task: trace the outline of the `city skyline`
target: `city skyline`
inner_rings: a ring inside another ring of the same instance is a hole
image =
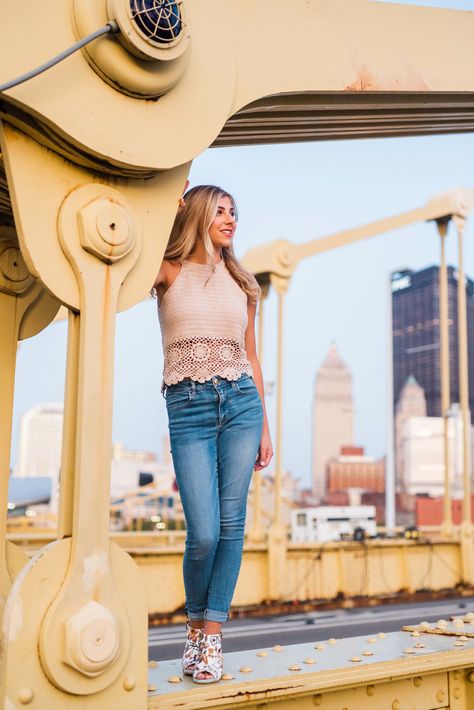
[[[212,182],[223,185],[237,197],[241,214],[234,249],[240,258],[253,246],[281,237],[301,243],[425,204],[433,196],[459,186],[474,186],[474,170],[467,157],[474,146],[473,135],[446,136],[220,149],[207,150],[194,161],[190,175],[191,185]],[[390,272],[404,268],[418,269],[438,264],[438,236],[434,224],[420,223],[309,259],[300,264],[290,284],[285,302],[283,466],[308,485],[310,480],[310,432],[312,381],[331,341],[335,340],[353,372],[354,397],[357,407],[355,441],[377,458],[386,453],[386,418],[387,404],[386,361],[388,292]],[[167,429],[166,408],[159,392],[162,367],[161,343],[155,301],[148,300],[117,317],[114,437],[132,448],[160,451],[161,439]],[[63,397],[66,338],[66,323],[58,323],[31,340],[22,342],[18,356],[12,460],[16,459],[19,415],[39,401],[58,400]],[[271,293],[265,305],[265,328],[263,368],[265,380],[276,380],[276,295]],[[465,269],[468,277],[474,274],[474,230],[472,217],[467,224],[465,242]],[[448,264],[456,265],[456,245],[454,231],[450,226],[447,242]],[[275,395],[266,400],[272,434],[275,438]]]

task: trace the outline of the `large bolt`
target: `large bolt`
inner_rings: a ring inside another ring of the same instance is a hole
[[[78,222],[81,246],[86,250],[103,261],[112,263],[124,257],[132,250],[135,243],[135,235],[132,218],[125,207],[109,198],[100,197],[93,200],[78,212]]]
[[[10,293],[20,294],[27,290],[31,284],[33,280],[23,259],[20,249],[10,241],[7,241],[3,249],[0,243],[0,289]]]
[[[75,613],[68,621],[66,627],[66,649],[64,661],[69,665],[86,676],[93,677],[98,675],[113,663],[116,659],[120,649],[120,635],[118,625],[112,613],[104,606],[94,601],[90,601]]]

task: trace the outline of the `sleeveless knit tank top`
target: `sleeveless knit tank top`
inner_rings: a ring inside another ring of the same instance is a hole
[[[245,333],[247,325],[247,295],[234,280],[222,260],[216,264],[214,273],[210,264],[200,264],[183,260],[178,274],[158,305],[158,314],[162,335],[164,367],[161,389],[162,394],[166,385],[174,384],[188,377],[199,382],[204,382],[216,375],[236,381],[244,372],[252,376],[253,372],[245,350]]]

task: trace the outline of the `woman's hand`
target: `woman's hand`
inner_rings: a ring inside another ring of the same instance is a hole
[[[267,466],[268,466],[273,455],[273,449],[270,434],[268,428],[263,430],[259,449],[255,465],[254,466],[254,471],[260,470]]]

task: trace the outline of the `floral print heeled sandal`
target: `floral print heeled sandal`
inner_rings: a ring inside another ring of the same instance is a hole
[[[193,628],[188,621],[186,624],[186,630],[187,634],[185,646],[182,659],[182,669],[184,675],[193,675],[198,661],[200,657],[200,646],[203,635],[202,629]]]
[[[195,668],[193,675],[193,681],[197,683],[205,684],[219,681],[222,677],[223,671],[222,638],[222,633],[208,634],[203,633],[200,648],[200,656]],[[205,672],[211,675],[210,677],[198,678],[197,675]]]

